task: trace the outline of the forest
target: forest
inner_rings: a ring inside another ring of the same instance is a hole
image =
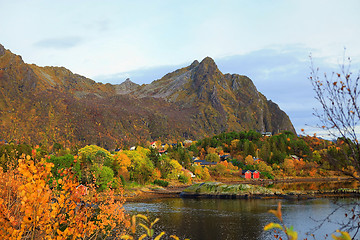
[[[332,141],[321,139],[315,136],[298,136],[291,132],[287,131],[271,136],[263,136],[260,132],[248,131],[224,133],[196,141],[165,143],[157,141],[151,146],[137,146],[131,149],[118,149],[110,151],[95,145],[88,145],[81,148],[65,148],[58,142],[49,147],[43,146],[31,146],[24,143],[5,143],[0,146],[0,226],[0,235],[20,239],[37,239],[47,236],[48,239],[80,239],[103,238],[119,236],[133,238],[137,225],[149,230],[146,236],[153,236],[152,228],[155,223],[145,216],[136,216],[131,219],[124,213],[122,206],[126,198],[124,193],[138,186],[150,185],[166,187],[170,185],[189,185],[193,182],[237,180],[244,181],[242,174],[243,170],[259,170],[261,179],[304,178],[308,177],[317,178],[343,175],[336,165],[330,165],[327,158],[336,156],[339,160],[349,148],[343,138]],[[212,164],[205,166],[197,163],[196,158]],[[349,165],[347,169],[339,169],[356,174],[353,167]],[[137,218],[145,223],[135,222]]]

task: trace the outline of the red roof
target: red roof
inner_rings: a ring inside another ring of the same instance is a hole
[[[81,184],[77,186],[76,189],[82,196],[84,196],[88,194],[88,190],[87,187]]]

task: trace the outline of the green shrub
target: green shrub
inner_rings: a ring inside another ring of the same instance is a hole
[[[206,161],[211,162],[219,162],[220,160],[220,159],[219,155],[214,153],[211,153],[207,155],[205,159]]]
[[[158,179],[154,180],[153,184],[154,182],[154,184],[159,186],[166,187],[169,185],[169,182],[164,180],[163,180]]]
[[[274,176],[269,173],[264,171],[265,172],[261,172],[261,176],[267,178],[268,179],[272,179],[273,181],[274,177]]]
[[[92,169],[93,174],[94,172],[95,180],[95,184],[96,184],[99,191],[103,191],[107,189],[108,189],[109,184],[110,184],[113,182],[114,178],[114,174],[112,169],[106,166],[97,167],[95,164]]]
[[[191,182],[191,176],[187,175],[183,173],[181,173],[178,178],[178,180],[182,183],[186,184]]]
[[[124,186],[125,186],[126,183],[124,178],[123,175],[120,175],[120,179],[123,187]]]

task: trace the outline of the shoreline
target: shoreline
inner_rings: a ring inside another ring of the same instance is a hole
[[[145,187],[135,192],[125,191],[126,202],[138,202],[163,198],[210,198],[233,199],[268,199],[272,198],[283,199],[308,199],[334,197],[360,197],[360,191],[358,190],[323,190],[319,189],[315,190],[296,190],[285,193],[277,193],[278,190],[274,189],[275,192],[271,194],[258,194],[254,193],[250,194],[249,193],[241,194],[195,194],[183,193],[184,190],[194,184],[203,183],[205,182],[195,182],[190,185],[176,185],[167,187],[145,188]],[[242,181],[236,181],[225,179],[218,179],[215,181],[221,181],[221,183],[230,185],[241,184],[257,185],[285,183],[283,184],[318,182],[344,182],[354,180],[350,177],[327,177],[325,178],[299,178],[277,179],[273,180],[265,179]]]

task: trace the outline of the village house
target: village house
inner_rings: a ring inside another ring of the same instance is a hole
[[[264,136],[271,137],[272,136],[272,132],[262,132],[260,133]]]
[[[76,189],[77,192],[81,194],[80,195],[84,196],[88,194],[88,188],[82,184],[81,184],[77,186]]]
[[[245,179],[259,179],[260,177],[260,172],[256,170],[244,170],[243,169],[242,174]]]
[[[191,177],[191,178],[195,178],[196,177],[194,173],[189,170],[184,168],[185,167],[182,167],[182,171],[185,173],[189,174]]]
[[[252,175],[250,171],[251,170],[243,170],[242,175],[243,175],[245,179],[251,179]]]
[[[150,143],[152,149],[153,148],[157,148],[157,146],[156,141],[154,141]]]
[[[158,151],[158,152],[160,155],[168,153],[167,152],[167,150],[163,149],[161,150]]]
[[[212,166],[218,164],[215,162],[209,162],[205,160],[194,160],[194,164],[196,164],[202,166],[202,167],[207,166]]]
[[[259,179],[260,178],[260,174],[259,171],[255,170],[253,171],[252,172],[252,178],[255,179]]]

